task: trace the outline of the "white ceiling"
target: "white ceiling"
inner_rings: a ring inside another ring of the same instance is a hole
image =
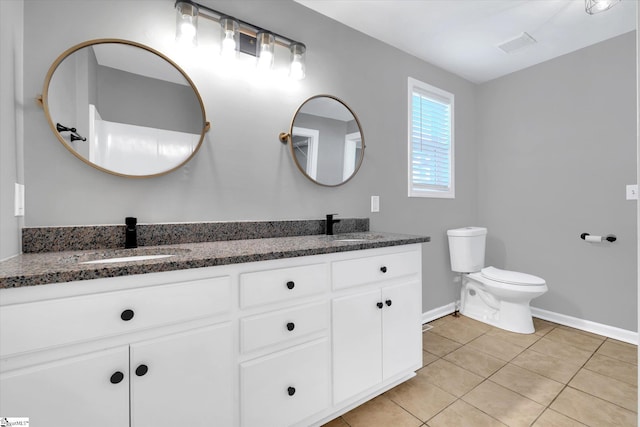
[[[638,0],[623,0],[607,11],[592,16],[586,13],[584,0],[294,0],[299,3],[346,25],[478,84],[582,48],[633,30],[636,26],[635,9]],[[520,36],[525,31],[538,42],[507,55],[496,46]]]

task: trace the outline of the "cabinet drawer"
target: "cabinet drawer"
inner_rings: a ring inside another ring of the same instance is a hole
[[[240,303],[243,308],[248,307],[293,299],[325,292],[328,288],[327,264],[317,264],[296,267],[277,269],[240,274]]]
[[[297,339],[314,333],[328,330],[329,322],[329,310],[327,302],[315,303],[298,307],[245,318],[241,320],[241,343],[243,352],[247,352],[271,345]]]
[[[231,282],[228,276],[164,285],[27,303],[0,307],[0,327],[1,356],[4,356],[115,335],[173,323],[196,319],[229,311],[231,306]]]
[[[327,338],[241,364],[241,419],[243,427],[257,427],[272,426],[285,427],[300,421],[328,407],[330,394],[329,343]]]
[[[332,269],[333,288],[338,289],[361,285],[378,281],[390,279],[407,275],[418,274],[421,270],[421,260],[419,251],[409,251],[405,252],[367,257],[333,262]]]

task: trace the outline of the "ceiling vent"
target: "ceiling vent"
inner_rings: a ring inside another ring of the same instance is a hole
[[[511,54],[526,47],[537,43],[535,39],[525,32],[524,31],[521,35],[516,38],[503,43],[497,46],[507,54]]]

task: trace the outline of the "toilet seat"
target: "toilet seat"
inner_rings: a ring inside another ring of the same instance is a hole
[[[490,280],[511,285],[526,286],[538,286],[546,284],[545,280],[536,276],[529,274],[500,269],[493,267],[486,267],[481,270],[481,275]]]

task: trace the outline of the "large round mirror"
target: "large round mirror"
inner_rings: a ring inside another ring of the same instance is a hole
[[[280,140],[284,143],[289,143],[292,157],[301,172],[308,178],[318,184],[325,186],[337,186],[343,184],[352,178],[357,172],[363,160],[365,147],[364,138],[359,120],[350,108],[338,98],[328,95],[317,95],[306,100],[298,109],[293,118],[289,132],[280,134]]]
[[[149,47],[134,42],[114,39],[100,39],[86,42],[68,49],[51,66],[45,80],[42,102],[46,117],[55,135],[69,151],[88,164],[108,173],[129,177],[149,177],[165,174],[178,168],[190,160],[199,148],[209,127],[201,97],[190,78],[170,59]]]

